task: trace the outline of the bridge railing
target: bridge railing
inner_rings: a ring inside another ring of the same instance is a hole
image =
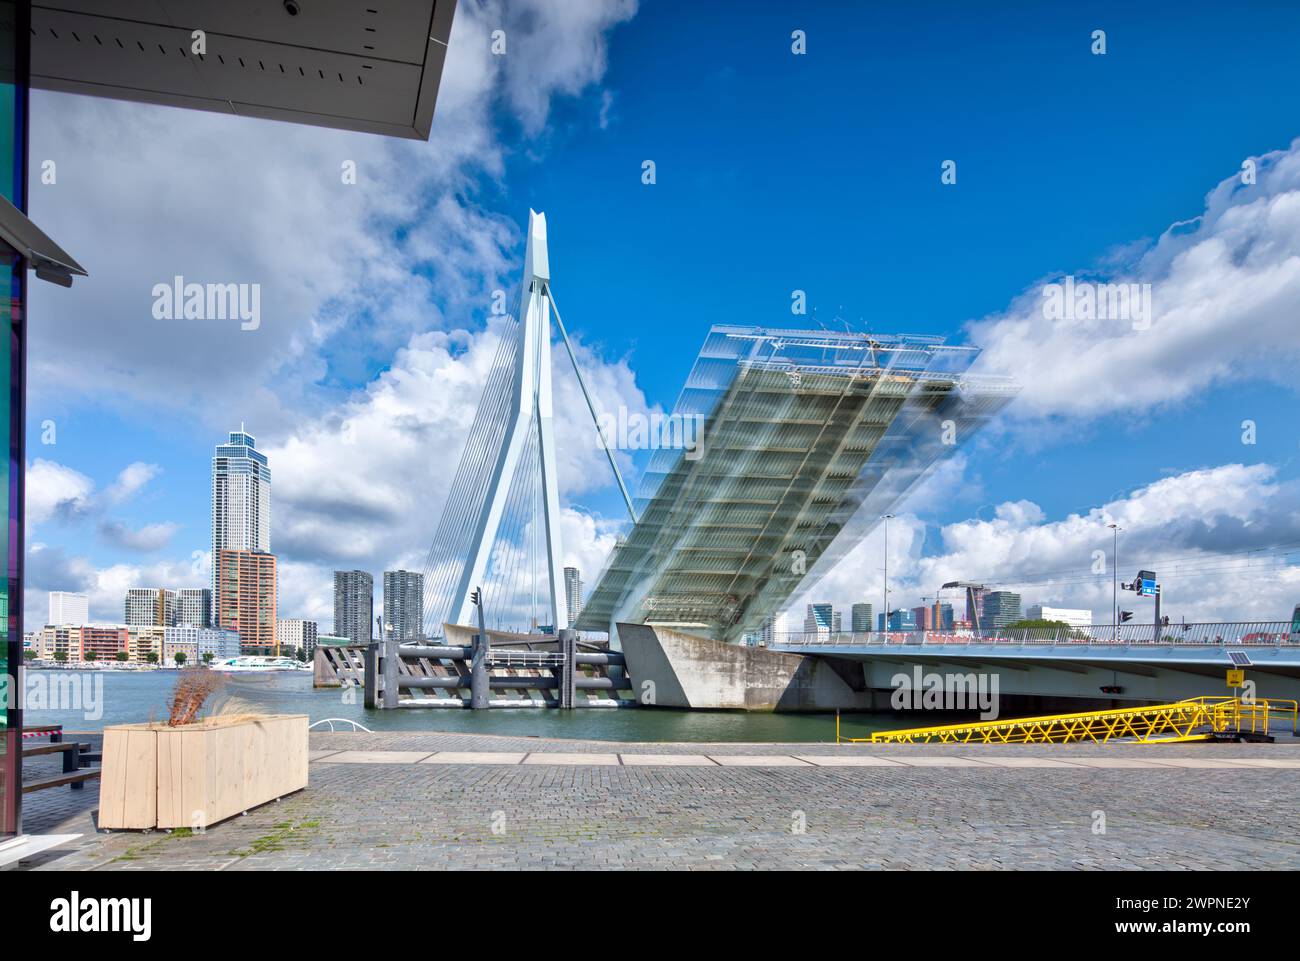
[[[1106,624],[1067,628],[995,629],[976,631],[970,629],[851,632],[792,632],[773,634],[772,646],[996,645],[1063,646],[1145,645],[1234,646],[1263,646],[1300,645],[1300,633],[1292,633],[1290,621],[1268,622],[1213,622],[1164,625],[1158,631],[1155,624]]]

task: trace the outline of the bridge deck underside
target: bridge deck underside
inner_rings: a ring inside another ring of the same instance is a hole
[[[909,359],[914,369],[869,366],[859,354],[855,366],[817,367],[760,363],[732,366],[730,379],[706,418],[701,447],[678,455],[650,481],[653,491],[638,522],[615,552],[584,607],[578,629],[599,631],[618,621],[693,624],[724,640],[759,628],[821,561],[828,560],[864,531],[849,528],[874,493],[891,488],[890,504],[945,451],[937,442],[939,421],[953,420],[957,431],[974,430],[1000,403],[976,391],[961,391],[954,376],[927,374],[924,360]],[[902,484],[893,453],[906,436],[908,481]],[[688,391],[710,364],[703,355],[688,382]],[[914,439],[934,433],[933,447]],[[658,453],[660,466],[670,459]]]

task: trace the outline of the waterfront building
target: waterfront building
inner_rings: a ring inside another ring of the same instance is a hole
[[[278,619],[276,623],[276,638],[281,654],[302,652],[309,656],[313,653],[318,642],[318,626],[316,621],[301,619]]]
[[[48,597],[48,625],[87,624],[90,620],[89,616],[88,595],[82,593],[51,591]]]
[[[244,430],[242,423],[239,431],[230,432],[226,443],[217,445],[212,461],[211,492],[212,599],[215,605],[220,605],[217,561],[223,550],[269,554],[271,550],[270,524],[271,512],[271,473],[266,456],[256,449],[255,438]],[[213,614],[212,623],[221,624],[220,614]]]
[[[828,635],[834,630],[834,620],[835,614],[832,603],[813,603],[807,605],[803,631],[807,634]]]
[[[913,631],[917,629],[916,617],[912,610],[904,609],[896,609],[890,612],[887,628],[891,631]]]
[[[272,652],[276,649],[275,629],[277,612],[276,558],[274,554],[245,550],[222,550],[215,559],[217,582],[216,604],[218,616],[217,626],[238,631],[243,653]]]
[[[783,643],[789,630],[787,613],[782,611],[764,620],[758,639],[759,646],[769,647],[775,644]]]
[[[936,602],[933,608],[933,614],[932,618],[933,630],[950,631],[955,630],[955,619],[953,605],[947,602]]]
[[[124,614],[125,623],[129,626],[173,626],[177,623],[178,597],[175,591],[162,588],[134,588],[128,590],[125,597]]]
[[[186,588],[177,591],[178,601],[176,623],[201,627],[211,627],[212,595],[210,588]]]
[[[925,604],[912,609],[911,613],[917,630],[929,631],[933,629],[933,609]]]
[[[163,654],[169,664],[174,662],[174,651],[183,649],[187,654],[187,663],[191,665],[204,663],[204,655],[210,653],[213,660],[237,656],[241,653],[239,633],[235,630],[182,624],[164,629]]]
[[[77,659],[81,661],[115,661],[119,652],[129,652],[128,627],[113,625],[84,625],[79,627],[79,651]]]
[[[128,625],[128,659],[135,663],[161,663],[167,628],[163,626],[151,625]],[[150,662],[150,654],[154,659]]]
[[[383,579],[383,625],[387,638],[405,641],[423,638],[424,579],[422,574],[404,570],[384,571]]]
[[[161,664],[170,667],[177,665],[176,655],[180,653],[184,655],[183,667],[193,667],[199,664],[200,659],[197,638],[191,639],[187,631],[183,634],[173,635],[169,638],[165,635],[162,647]],[[167,630],[176,631],[176,627]]]
[[[572,628],[580,615],[583,598],[583,584],[580,571],[574,567],[564,567],[564,579],[567,613],[566,627]]]
[[[1064,622],[1071,627],[1087,627],[1093,623],[1092,610],[1059,608],[1042,605],[1032,605],[1025,611],[1025,618],[1032,620],[1044,620]]]
[[[373,579],[369,573],[361,570],[334,571],[334,634],[347,637],[355,644],[368,644],[372,637],[373,599]]]
[[[984,597],[984,608],[981,626],[986,629],[999,629],[1022,618],[1021,597],[1018,593],[1007,591],[990,591]]]
[[[869,603],[856,603],[851,606],[851,632],[856,633],[869,633],[872,629],[873,604]]]
[[[198,654],[200,661],[205,661],[207,654],[211,653],[213,661],[237,656],[241,653],[240,636],[237,631],[220,628],[210,627],[197,629],[197,636]]]
[[[35,648],[37,657],[43,660],[58,660],[56,654],[62,654],[66,661],[75,661],[80,659],[81,650],[79,625],[47,625],[35,635]]]

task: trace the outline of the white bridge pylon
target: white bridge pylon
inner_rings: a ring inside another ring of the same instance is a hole
[[[530,435],[535,429],[541,496],[542,517],[533,519],[543,525],[551,620],[555,630],[568,625],[567,601],[562,581],[562,556],[553,418],[549,269],[545,215],[530,210],[524,270],[520,291],[520,343],[514,371],[515,386],[513,411],[508,411],[507,429],[489,477],[489,485],[470,542],[470,548],[449,609],[456,624],[475,624],[471,594],[483,584],[511,488],[525,451],[535,449]]]

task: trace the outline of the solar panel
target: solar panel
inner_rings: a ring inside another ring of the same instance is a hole
[[[1235,667],[1246,667],[1251,666],[1251,661],[1246,651],[1228,651],[1227,653],[1232,662]]]

